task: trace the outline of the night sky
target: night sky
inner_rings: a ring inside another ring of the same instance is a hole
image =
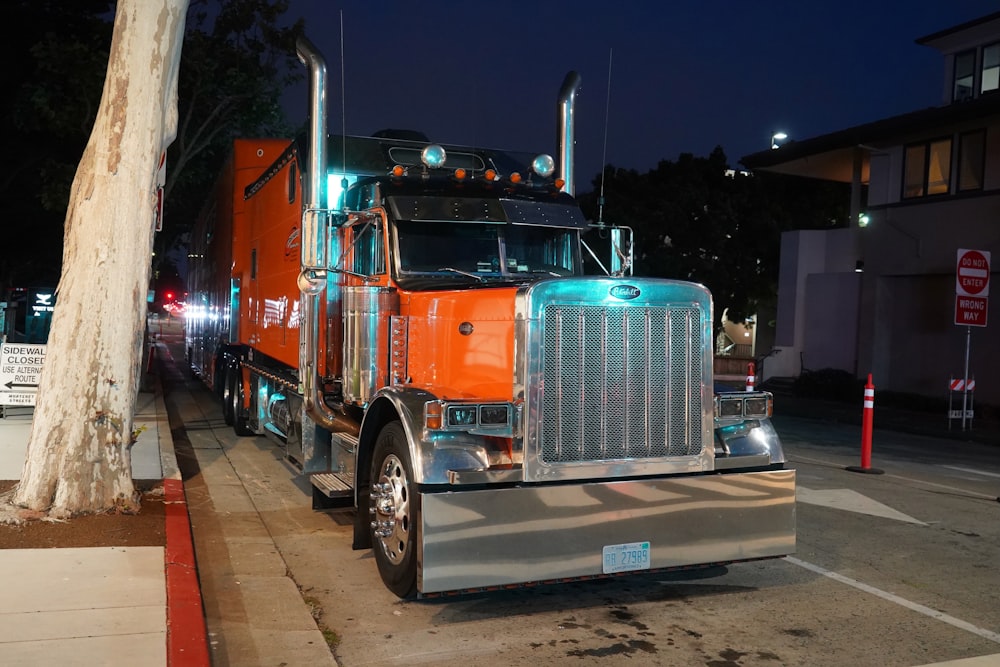
[[[734,167],[745,154],[767,149],[772,134],[781,129],[793,139],[803,139],[942,103],[944,66],[938,51],[915,44],[915,39],[1000,10],[998,0],[904,1],[869,0],[769,2],[640,2],[546,1],[524,3],[367,0],[292,0],[288,18],[305,17],[308,36],[326,56],[329,70],[329,131],[359,135],[387,128],[419,129],[435,141],[556,154],[556,96],[567,71],[577,70],[583,82],[577,98],[577,191],[586,191],[603,163],[645,171],[686,151],[704,157],[720,144]],[[293,123],[305,119],[305,83],[286,94],[286,106]],[[340,9],[343,13],[346,114],[342,114]]]

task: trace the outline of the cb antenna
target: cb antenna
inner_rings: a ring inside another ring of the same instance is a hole
[[[598,202],[599,207],[597,225],[603,228],[603,209],[605,201],[604,193],[605,185],[605,171],[607,147],[607,139],[609,119],[612,62],[613,48],[609,50],[609,54],[607,95],[602,159],[601,166],[602,170],[600,192]]]
[[[340,17],[341,76],[342,126],[342,177],[341,186],[342,192],[346,194],[349,183],[348,183],[346,167],[346,98],[344,33],[343,10],[339,11]],[[346,208],[346,196],[344,196],[344,203]]]

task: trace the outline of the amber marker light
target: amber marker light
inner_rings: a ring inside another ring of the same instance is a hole
[[[516,184],[521,182],[521,175],[517,172],[513,172],[510,176],[510,180],[511,182]]]
[[[460,181],[465,179],[467,174],[466,170],[463,168],[456,168],[454,172],[454,177]]]
[[[561,178],[557,178],[554,182],[555,187],[560,190],[564,187],[565,183],[565,180]]]
[[[441,429],[443,421],[443,407],[441,403],[436,401],[425,402],[425,427],[432,430]]]
[[[397,177],[401,177],[405,174],[405,170],[403,166],[399,165],[395,165],[392,170],[392,176]]]
[[[497,178],[497,172],[492,169],[487,169],[484,173],[485,180],[490,181],[495,181]]]

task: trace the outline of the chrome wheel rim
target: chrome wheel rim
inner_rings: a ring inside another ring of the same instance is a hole
[[[374,534],[384,554],[393,565],[400,565],[407,555],[410,526],[408,488],[408,481],[405,468],[401,460],[394,454],[390,454],[383,462],[378,482],[372,488],[372,508],[375,519],[373,524]]]

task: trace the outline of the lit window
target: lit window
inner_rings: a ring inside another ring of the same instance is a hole
[[[959,140],[959,149],[957,173],[958,180],[957,187],[959,192],[983,189],[984,171],[985,139],[985,130],[978,131],[962,134]]]
[[[909,198],[924,196],[924,179],[926,151],[926,146],[921,145],[907,147],[905,151],[904,164],[904,177],[903,198]]]
[[[955,54],[954,86],[953,101],[963,101],[973,98],[974,86],[975,62],[976,56],[975,49]]]
[[[948,194],[950,183],[951,149],[951,139],[932,142],[929,147],[929,153],[927,187],[927,195]]]
[[[983,58],[981,84],[981,93],[997,90],[1000,86],[1000,42],[988,45],[983,48]]]
[[[950,192],[951,174],[951,152],[952,140],[948,138],[906,147],[904,155],[904,178],[902,195],[904,199],[931,195],[946,194]]]

